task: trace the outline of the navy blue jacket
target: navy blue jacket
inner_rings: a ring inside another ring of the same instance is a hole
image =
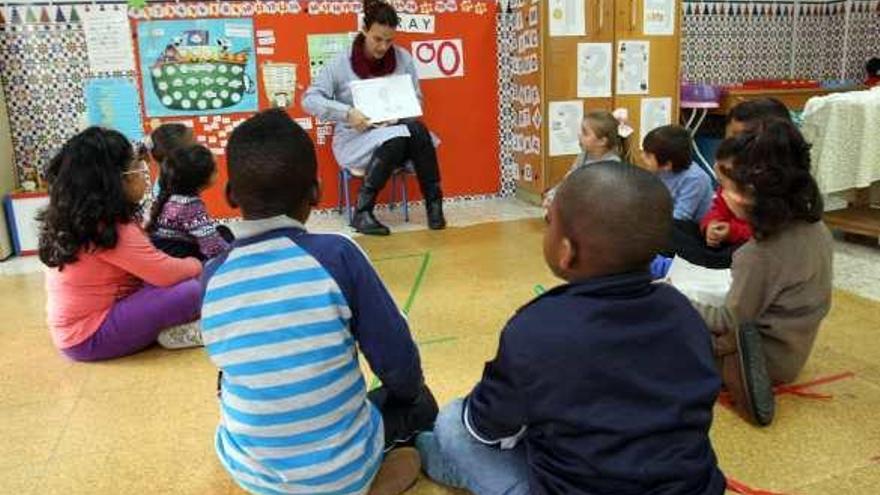
[[[524,443],[530,469],[531,493],[615,495],[715,495],[724,493],[725,481],[708,437],[715,402],[721,383],[714,364],[708,328],[686,298],[670,285],[652,283],[648,272],[603,277],[557,287],[522,307],[503,330],[496,358],[486,365],[483,377],[467,399],[463,420],[472,435],[480,441],[510,446],[515,438]]]

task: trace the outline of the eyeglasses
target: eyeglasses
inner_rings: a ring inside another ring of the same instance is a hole
[[[134,175],[138,174],[149,177],[150,175],[150,169],[143,160],[140,160],[140,167],[130,170],[126,171],[122,173],[123,176]]]

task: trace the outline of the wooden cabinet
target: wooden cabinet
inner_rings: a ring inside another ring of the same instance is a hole
[[[622,107],[628,109],[630,126],[636,130],[627,142],[633,159],[639,162],[641,105],[644,98],[670,98],[670,123],[678,122],[680,54],[680,30],[681,8],[680,0],[670,0],[674,10],[672,35],[644,35],[644,21],[645,5],[663,4],[658,0],[585,0],[584,9],[586,36],[551,36],[549,25],[554,6],[566,4],[566,0],[513,0],[513,13],[507,22],[514,22],[517,37],[538,40],[531,44],[519,43],[514,59],[537,58],[537,69],[528,74],[519,69],[514,77],[514,89],[521,92],[526,88],[539,94],[538,102],[515,101],[514,106],[518,121],[513,157],[519,169],[518,193],[527,200],[537,201],[542,193],[559,182],[568,171],[576,155],[550,156],[550,102],[581,100],[585,113],[596,110],[611,110]],[[610,97],[578,98],[578,45],[582,43],[608,43],[611,47],[612,60],[611,93]],[[617,53],[621,41],[649,42],[648,85],[647,94],[625,95],[616,93]],[[525,113],[531,114],[531,127],[526,126]],[[541,116],[541,126],[534,126],[536,113]],[[534,139],[540,139],[540,146],[535,146]],[[521,68],[529,69],[526,63]]]

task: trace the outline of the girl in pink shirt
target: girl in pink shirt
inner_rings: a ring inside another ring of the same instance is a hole
[[[117,131],[92,127],[71,138],[50,162],[47,171],[50,201],[48,208],[39,217],[41,224],[39,251],[41,261],[49,267],[46,277],[48,323],[54,343],[66,356],[79,361],[96,361],[128,355],[141,350],[157,340],[166,347],[176,348],[200,345],[198,321],[202,292],[199,280],[202,265],[194,258],[174,259],[155,249],[139,225],[138,206],[148,184],[149,170],[124,136]]]

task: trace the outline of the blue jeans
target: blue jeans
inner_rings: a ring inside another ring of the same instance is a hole
[[[520,444],[510,450],[501,450],[496,447],[483,444],[474,439],[465,428],[461,420],[462,416],[463,401],[458,399],[445,406],[438,415],[433,433],[421,433],[416,440],[416,446],[420,453],[424,470],[432,480],[445,485],[468,490],[477,495],[527,495],[529,491],[528,477],[529,472],[524,445]]]
[[[650,271],[653,279],[656,280],[664,278],[668,273],[672,263],[673,258],[662,255],[656,255],[652,261],[650,267]]]

